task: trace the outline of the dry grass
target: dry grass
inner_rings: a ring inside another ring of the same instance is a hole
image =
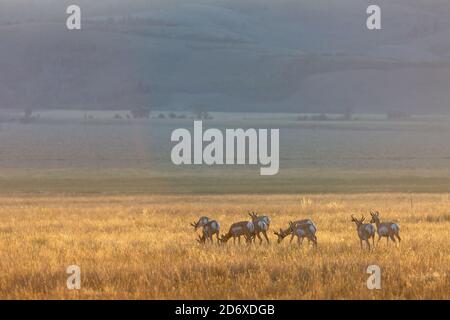
[[[31,298],[53,298],[60,299],[83,298],[208,299],[418,299],[450,299],[449,267],[450,263],[450,200],[447,194],[416,195],[398,194],[360,194],[356,195],[328,195],[298,196],[292,195],[258,196],[95,196],[87,197],[7,196],[0,198],[0,299]],[[305,244],[302,248],[288,242],[278,245],[272,233],[271,245],[199,245],[189,223],[204,214],[220,221],[224,232],[232,222],[246,219],[247,210],[255,210],[272,216],[272,230],[287,226],[288,220],[309,217],[317,223],[319,246],[317,251]],[[382,218],[396,221],[400,224],[403,241],[400,247],[387,246],[385,240],[372,252],[361,251],[354,226],[349,219],[350,214],[368,213],[369,208],[376,208],[381,212]],[[366,267],[372,264],[378,264],[382,270],[382,290],[369,291],[366,287]],[[69,291],[66,287],[66,267],[72,264],[80,265],[82,272],[82,288],[78,291]]]

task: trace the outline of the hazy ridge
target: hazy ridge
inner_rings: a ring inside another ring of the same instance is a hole
[[[23,1],[3,1],[0,13],[0,37],[2,44],[0,55],[0,108],[120,109],[141,105],[170,109],[188,109],[195,105],[204,105],[211,110],[232,111],[292,111],[339,112],[349,107],[361,112],[382,112],[400,110],[417,113],[440,113],[449,111],[450,92],[447,87],[450,80],[450,4],[446,1],[378,1],[382,9],[383,31],[370,33],[365,27],[365,11],[369,1],[344,0],[337,4],[332,0],[308,1],[214,1],[210,0],[180,1],[96,1],[94,5],[88,1],[79,1],[83,11],[83,31],[69,33],[65,28],[65,8],[70,1]]]

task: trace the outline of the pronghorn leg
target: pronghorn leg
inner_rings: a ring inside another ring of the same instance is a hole
[[[257,233],[256,234],[256,235],[258,238],[260,242],[261,245],[263,241],[261,237],[259,232]],[[255,240],[256,242],[256,237]]]
[[[373,234],[372,239],[373,240],[372,243],[374,249],[375,247],[375,237]]]
[[[241,236],[238,236],[238,243],[241,244]]]
[[[379,243],[382,237],[380,235],[378,236],[377,247],[379,246]]]
[[[362,251],[363,249],[363,242],[360,238],[360,245]]]
[[[236,238],[237,237],[233,236],[233,243],[235,246],[236,242]]]
[[[308,243],[309,245],[312,241],[313,246],[317,246],[317,237],[314,235],[310,235],[308,238]]]
[[[395,236],[397,237],[399,244],[401,241],[401,239],[398,233],[395,234]]]
[[[389,237],[392,241],[392,243],[393,241],[395,245],[396,241],[395,238],[393,234],[392,233]]]
[[[369,240],[365,240],[368,246],[368,249],[370,252],[371,248]]]
[[[291,234],[290,243],[292,243],[294,236],[294,234]]]
[[[220,242],[219,237],[219,233],[216,233],[217,242],[219,245]]]
[[[268,244],[270,243],[269,239],[267,235],[266,231],[263,231],[263,234]]]
[[[311,243],[312,241],[314,246],[314,238],[311,236],[307,236],[308,241],[308,245],[312,244]]]

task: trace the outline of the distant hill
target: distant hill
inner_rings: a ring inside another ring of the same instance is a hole
[[[80,1],[83,11],[83,31],[70,32],[65,29],[65,1],[48,0],[40,2],[6,0],[0,13],[0,108],[122,109],[145,104],[160,109],[188,109],[201,104],[212,110],[238,111],[341,112],[349,107],[359,112],[387,112],[395,110],[418,113],[450,112],[450,21],[450,2],[442,0],[404,0],[378,1],[382,9],[383,31],[371,32],[365,29],[365,10],[369,2],[357,0],[277,1],[202,0],[180,1],[127,1],[127,5],[118,0]]]

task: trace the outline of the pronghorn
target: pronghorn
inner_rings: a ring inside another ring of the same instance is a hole
[[[202,227],[208,223],[209,222],[209,218],[205,216],[201,216],[203,217],[200,217],[198,221],[190,224],[192,225],[190,226],[193,226],[195,230],[196,230],[201,227]]]
[[[203,233],[202,235],[198,235],[197,242],[201,244],[205,244],[207,239],[205,235]]]
[[[215,233],[217,240],[218,244],[219,242],[219,238],[220,226],[218,222],[214,220],[209,220],[209,218],[207,217],[201,217],[198,221],[197,223],[191,223],[191,227],[192,225],[196,231],[199,227],[203,227],[202,229],[203,237],[203,241],[198,241],[205,243],[208,238],[213,244],[213,236]]]
[[[368,223],[364,224],[365,217],[363,215],[360,220],[356,219],[353,215],[351,216],[352,220],[350,220],[356,224],[356,227],[357,231],[360,241],[361,249],[363,249],[363,240],[367,243],[369,251],[371,249],[369,239],[372,238],[373,246],[374,244],[375,230],[374,226],[370,223]]]
[[[315,234],[317,231],[317,229],[314,223],[311,219],[302,219],[304,220],[300,220],[292,222],[295,226],[300,225],[307,225],[310,229],[311,233]],[[278,243],[280,243],[283,239],[289,235],[291,235],[290,242],[291,243],[296,234],[292,233],[290,227],[288,229],[282,231],[281,227],[279,232],[274,232],[278,237]]]
[[[310,241],[308,242],[313,242],[314,246],[317,246],[317,237],[315,236],[316,230],[315,226],[310,224],[296,224],[292,222],[289,222],[289,226],[293,235],[297,236],[298,242],[301,245],[305,237]]]
[[[314,246],[317,246],[317,237],[315,236],[316,230],[314,224],[293,222],[289,221],[289,227],[285,230],[280,229],[280,232],[274,232],[278,237],[278,243],[280,243],[285,237],[289,235],[296,236],[299,245],[303,244],[302,243],[304,238],[308,238],[309,242],[313,242]]]
[[[270,218],[267,216],[258,216],[256,213],[252,212],[248,214],[251,218],[254,225],[255,231],[254,230],[255,242],[257,236],[260,241],[261,244],[263,241],[260,235],[260,233],[262,233],[266,239],[267,243],[270,243],[269,239],[267,235],[267,231],[269,230],[270,222]]]
[[[251,242],[254,234],[255,228],[253,222],[249,221],[243,221],[232,224],[227,234],[222,235],[220,239],[221,242],[226,242],[231,238],[233,238],[234,243],[236,242],[236,238],[238,238],[238,242],[240,243],[241,236],[245,237],[247,243]]]
[[[372,223],[376,223],[378,238],[377,245],[383,236],[387,238],[387,243],[389,243],[389,239],[390,239],[395,243],[395,239],[396,237],[400,243],[401,239],[399,235],[400,228],[399,228],[398,224],[391,222],[380,222],[379,213],[378,211],[371,211],[370,213],[372,217],[371,222]]]

